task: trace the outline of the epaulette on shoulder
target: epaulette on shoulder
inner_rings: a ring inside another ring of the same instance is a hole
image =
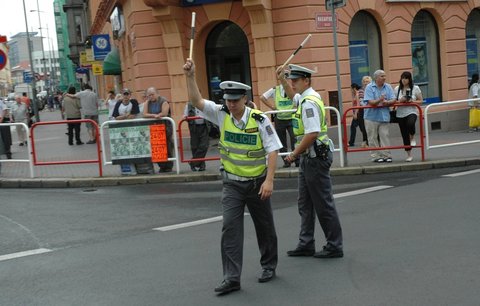
[[[228,114],[230,114],[230,111],[229,111],[227,106],[225,105],[226,104],[222,105],[221,111],[223,111],[227,113]]]
[[[253,112],[252,113],[251,117],[257,121],[260,121],[258,122],[263,123],[265,119],[265,118],[261,113]]]

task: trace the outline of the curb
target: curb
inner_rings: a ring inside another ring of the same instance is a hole
[[[179,183],[221,180],[220,174],[207,173],[199,174],[185,174],[161,176],[143,175],[128,177],[97,177],[75,178],[52,178],[0,179],[0,188],[84,188],[114,186],[168,183]],[[331,168],[331,176],[337,176],[372,174],[400,172],[416,171],[454,167],[460,167],[474,165],[480,165],[480,158],[467,158],[465,159],[456,159],[418,162],[397,164],[347,167],[341,168]],[[291,178],[298,177],[298,168],[292,169],[280,169],[276,171],[275,178]]]

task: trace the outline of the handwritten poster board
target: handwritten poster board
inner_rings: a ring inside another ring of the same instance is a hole
[[[150,125],[150,134],[151,154],[151,158],[152,162],[164,162],[168,160],[167,142],[166,129],[166,125]]]

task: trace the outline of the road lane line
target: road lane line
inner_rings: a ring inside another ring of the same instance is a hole
[[[0,261],[4,261],[17,258],[24,257],[28,256],[41,254],[51,252],[53,251],[50,249],[43,248],[39,248],[39,249],[32,250],[14,253],[3,255],[0,256]]]
[[[477,170],[472,170],[468,171],[455,173],[446,175],[442,175],[442,177],[456,177],[472,174],[480,172],[480,169],[475,169]]]
[[[205,224],[221,221],[223,220],[223,216],[216,216],[218,217],[214,217],[195,221],[177,224],[172,225],[163,227],[153,228],[153,230],[160,231],[169,231],[177,229],[195,226]],[[248,213],[243,214],[246,216],[251,215]]]
[[[221,221],[223,216],[218,216],[214,217],[195,221],[177,224],[161,227],[155,228],[152,230],[161,231],[169,231],[177,229],[195,226],[205,224]],[[334,198],[340,198],[357,195],[366,193],[373,192],[386,189],[393,188],[393,186],[383,185],[379,185],[381,186],[376,186],[357,190],[338,194],[334,195]],[[247,212],[245,215],[249,215]]]
[[[386,189],[393,188],[393,186],[385,185],[378,185],[380,186],[376,186],[362,189],[346,192],[338,194],[334,194],[334,197],[335,199],[340,198],[357,195],[366,193],[378,191]]]

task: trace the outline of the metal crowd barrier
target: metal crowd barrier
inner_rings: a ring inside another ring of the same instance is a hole
[[[97,137],[97,141],[98,139],[99,131],[98,124],[94,121],[90,119],[79,119],[75,120],[50,121],[40,122],[34,123],[30,129],[31,137],[32,141],[31,144],[33,160],[33,164],[37,166],[54,165],[77,164],[94,163],[98,163],[99,171],[99,176],[101,177],[103,176],[100,147],[99,141],[96,142],[97,146],[97,153],[98,159],[91,160],[59,161],[47,162],[43,162],[37,161],[36,151],[35,150],[34,131],[37,126],[48,125],[52,125],[74,123],[85,123],[89,122],[94,126]]]
[[[426,132],[425,139],[425,146],[427,150],[446,147],[464,145],[476,143],[480,143],[480,139],[476,140],[468,141],[456,142],[438,145],[430,145],[430,142],[428,124],[429,124],[428,117],[429,110],[432,108],[449,105],[462,104],[468,102],[474,102],[472,101],[480,102],[480,98],[472,99],[458,100],[438,103],[430,104],[425,108],[424,114],[425,118],[424,123],[424,128]]]
[[[101,124],[100,131],[100,135],[103,160],[104,160],[104,165],[112,165],[111,160],[107,161],[105,146],[105,142],[104,131],[107,128],[116,124],[134,122],[157,121],[170,121],[174,129],[175,125],[175,121],[171,118],[167,117],[163,117],[159,119],[155,118],[140,118],[136,119],[116,120],[112,120],[106,121]],[[177,136],[174,130],[173,132],[174,148],[174,157],[168,158],[168,161],[175,161],[176,173],[178,174],[180,173],[178,153],[178,149]]]
[[[28,127],[25,123],[0,123],[0,127],[3,126],[17,126],[15,127],[21,126],[25,129],[27,138],[27,145],[28,159],[12,159],[0,160],[1,163],[5,163],[22,162],[27,163],[29,164],[30,178],[34,178],[34,170],[32,156],[32,152],[31,150],[32,146],[30,138],[30,131]]]
[[[180,161],[183,163],[187,163],[201,161],[205,161],[220,160],[220,156],[216,157],[212,157],[198,158],[185,159],[184,155],[183,136],[181,125],[186,121],[190,121],[198,119],[203,119],[202,117],[196,116],[190,116],[192,117],[187,117],[184,119],[180,120],[178,124],[177,131],[180,140],[179,143],[180,157]]]

